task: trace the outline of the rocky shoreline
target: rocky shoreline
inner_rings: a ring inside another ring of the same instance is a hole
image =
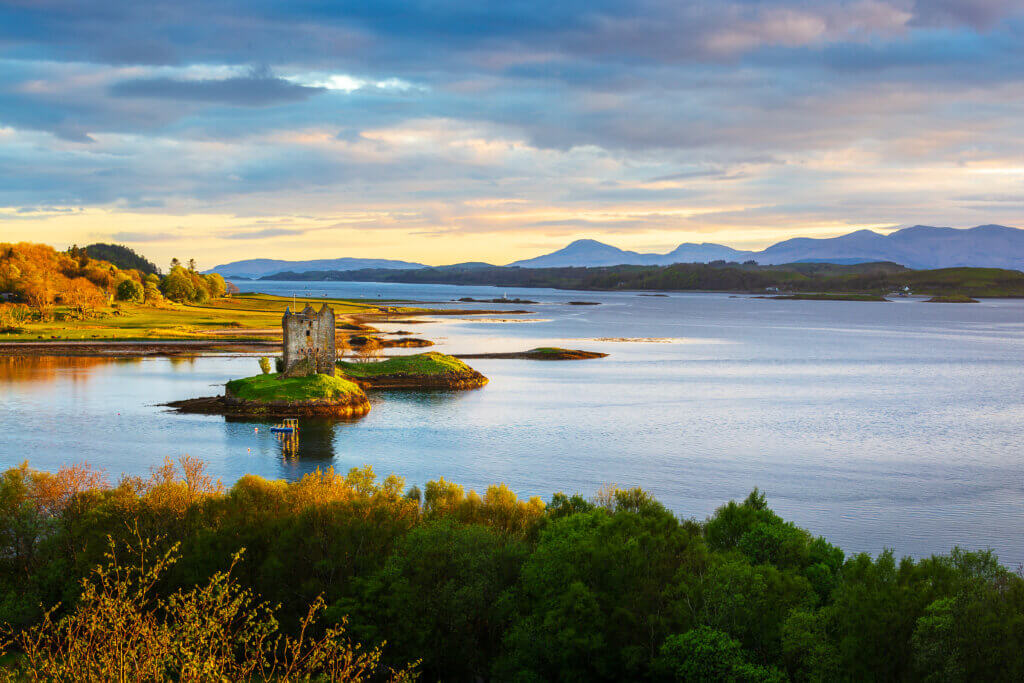
[[[170,402],[162,405],[183,413],[254,417],[360,417],[369,412],[371,405],[366,396],[354,396],[343,399],[329,399],[291,402],[287,401],[251,401],[238,399],[229,395],[211,397],[203,397]]]
[[[433,389],[464,390],[475,389],[485,386],[489,380],[479,372],[473,370],[469,372],[434,374],[412,374],[398,373],[373,377],[358,378],[350,377],[350,379],[360,385],[363,389],[372,390],[410,390]]]
[[[607,353],[571,349],[551,348],[538,348],[523,352],[505,352],[470,354],[459,354],[455,357],[462,359],[519,359],[549,361],[580,360],[594,359],[608,357]]]

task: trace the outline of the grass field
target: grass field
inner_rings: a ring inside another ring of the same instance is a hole
[[[21,333],[0,333],[0,341],[81,340],[133,340],[198,339],[271,338],[280,336],[281,317],[286,307],[293,306],[293,299],[260,294],[244,294],[216,300],[202,305],[167,304],[166,308],[124,303],[103,309],[101,317],[93,319],[26,323]],[[333,299],[316,299],[294,298],[294,305],[300,309],[308,303],[318,308],[325,302],[331,305],[339,316],[376,313],[380,310],[377,304]],[[423,309],[391,308],[392,312],[419,312]],[[246,330],[273,330],[273,332],[252,332]],[[59,314],[67,310],[59,307],[55,310]]]

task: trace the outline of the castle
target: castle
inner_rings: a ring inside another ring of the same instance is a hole
[[[282,320],[283,336],[283,354],[284,372],[289,373],[302,369],[295,366],[308,359],[310,372],[333,375],[336,357],[335,338],[335,313],[326,303],[318,313],[308,304],[301,312],[292,313],[287,307]]]

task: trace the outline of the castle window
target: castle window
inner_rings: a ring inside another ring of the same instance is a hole
[[[309,337],[311,336],[311,333],[308,329],[306,332],[306,336]]]

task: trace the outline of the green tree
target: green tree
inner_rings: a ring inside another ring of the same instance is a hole
[[[783,661],[793,680],[800,682],[822,683],[841,679],[836,649],[828,631],[828,614],[811,609],[796,609],[790,613],[782,627],[782,639]]]
[[[197,294],[195,286],[179,266],[173,270],[161,281],[160,290],[165,297],[171,300],[179,303],[191,301],[195,299]]]
[[[669,636],[660,650],[659,668],[672,680],[688,683],[785,683],[786,677],[779,669],[752,664],[740,643],[725,633],[703,626],[679,635]]]
[[[353,631],[364,638],[391,643],[390,653],[400,662],[414,652],[413,660],[422,658],[424,675],[433,680],[471,680],[488,677],[490,666],[499,653],[503,636],[511,616],[512,597],[521,564],[527,554],[526,544],[476,524],[463,525],[444,518],[415,528],[396,544],[380,572],[364,583],[358,601],[358,611],[352,614]]]
[[[155,303],[159,302],[163,299],[163,295],[162,295],[158,285],[148,281],[144,284],[144,299],[146,303]]]
[[[144,286],[132,279],[124,279],[118,284],[116,292],[116,298],[121,301],[140,302],[144,300],[145,294]]]
[[[224,296],[227,288],[224,278],[219,273],[212,273],[201,276],[205,283],[211,299],[216,299]]]
[[[690,622],[726,632],[740,641],[745,648],[755,652],[765,660],[776,660],[781,652],[782,623],[792,609],[805,609],[814,605],[815,597],[812,588],[807,580],[796,572],[780,570],[770,565],[752,565],[741,556],[719,556],[712,557],[704,571],[681,577],[680,586],[681,595],[676,604]]]
[[[496,669],[500,677],[507,678],[522,674],[541,680],[637,680],[649,677],[651,664],[665,636],[685,625],[679,622],[680,611],[674,608],[674,577],[688,573],[700,565],[705,549],[695,530],[683,524],[659,504],[634,492],[615,492],[609,504],[612,511],[602,508],[553,519],[540,531],[536,549],[523,565],[518,612],[506,638],[506,653]]]
[[[842,579],[833,593],[833,604],[824,609],[829,621],[827,629],[835,639],[840,668],[846,676],[858,680],[903,680],[911,675],[911,636],[917,618],[929,600],[927,594],[915,592],[910,580],[915,569],[912,561],[906,560],[897,564],[891,551],[884,551],[874,562],[866,553],[849,558],[842,570]]]
[[[917,672],[926,681],[1018,681],[1024,679],[1024,661],[1020,654],[1024,649],[1024,580],[1001,567],[992,552],[968,552],[955,547],[949,556],[922,562],[923,575],[918,580],[935,581],[935,574],[927,565],[941,565],[953,574],[952,594],[930,602],[916,622],[911,640]]]

